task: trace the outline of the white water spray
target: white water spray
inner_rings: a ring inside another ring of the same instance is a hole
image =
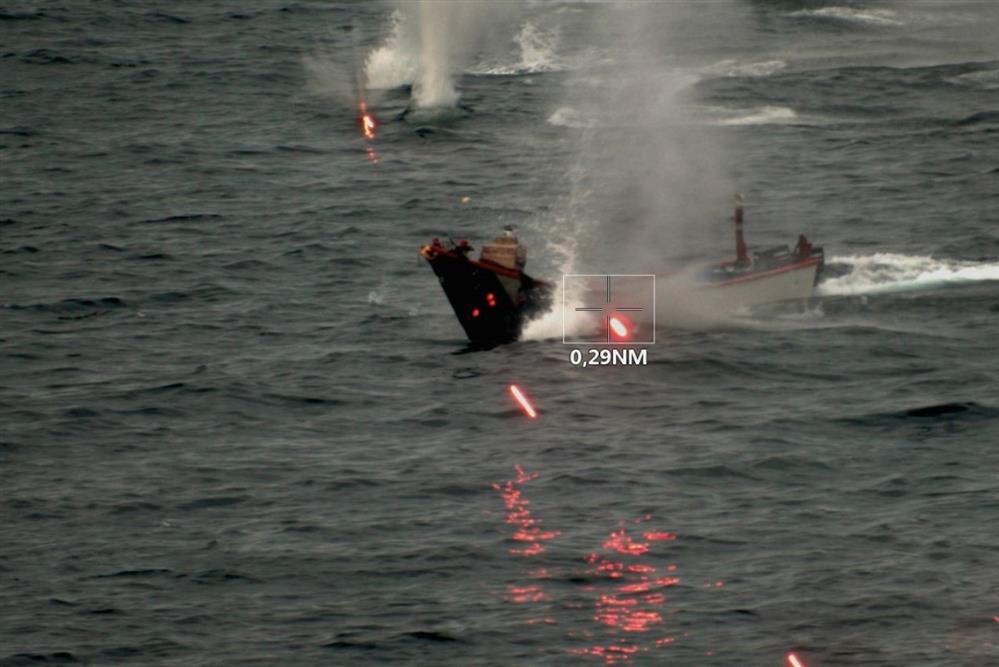
[[[869,256],[848,256],[827,258],[827,263],[849,265],[850,272],[840,277],[828,279],[819,285],[817,292],[819,296],[830,296],[874,294],[932,289],[948,286],[969,284],[987,281],[999,281],[999,262],[977,262],[962,260],[937,259],[924,256],[912,256],[890,253],[877,253]]]
[[[451,107],[455,106],[459,98],[454,79],[457,72],[459,43],[455,39],[461,32],[462,14],[468,10],[470,5],[423,0],[417,5],[418,13],[420,44],[420,53],[418,73],[414,83],[413,98],[418,108]]]
[[[700,9],[680,3],[621,3],[587,6],[586,24],[571,32],[585,48],[587,67],[576,63],[563,98],[555,102],[547,123],[572,129],[566,140],[576,142],[568,194],[557,218],[569,221],[546,230],[556,245],[561,237],[574,239],[570,264],[579,274],[643,274],[667,271],[677,259],[716,251],[721,242],[728,248],[731,193],[736,189],[725,176],[724,152],[718,144],[718,133],[702,128],[692,99],[698,71],[711,63],[677,63],[684,33],[690,31],[690,23],[703,20]],[[526,337],[556,328],[543,320],[527,328]],[[586,322],[565,321],[567,331]]]
[[[521,337],[526,340],[553,340],[573,335],[593,327],[588,313],[576,311],[576,307],[583,305],[585,295],[577,289],[578,283],[568,283],[562,279],[564,275],[576,273],[575,260],[576,255],[575,240],[571,237],[565,237],[562,243],[552,242],[548,243],[547,252],[553,257],[560,272],[558,276],[551,276],[555,285],[552,308],[542,316],[527,323]]]
[[[520,2],[454,2],[446,0],[400,0],[398,8],[392,15],[390,31],[384,43],[368,55],[365,68],[366,83],[369,88],[390,88],[413,84],[412,98],[415,107],[425,109],[454,107],[460,98],[455,80],[476,54],[503,42],[512,20],[520,10]]]
[[[397,10],[391,14],[389,34],[382,45],[369,53],[365,65],[366,88],[371,89],[390,89],[412,84],[417,74],[417,57],[419,46],[416,32],[410,29],[409,22],[413,19],[405,12]]]

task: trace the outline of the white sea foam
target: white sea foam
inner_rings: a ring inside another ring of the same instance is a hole
[[[470,71],[474,74],[508,75],[542,73],[563,70],[564,66],[557,54],[557,48],[559,36],[558,31],[542,29],[530,21],[524,21],[513,41],[516,45],[517,62],[482,64],[477,68]]]
[[[799,120],[798,114],[792,108],[776,106],[766,106],[747,110],[736,110],[721,108],[713,108],[709,110],[716,118],[711,124],[727,126],[778,124]]]
[[[871,25],[886,26],[898,26],[903,24],[897,17],[896,12],[888,9],[861,9],[843,6],[833,6],[816,9],[800,10],[790,13],[794,17],[829,19]]]
[[[703,70],[705,74],[714,76],[737,77],[765,77],[782,70],[786,67],[786,62],[778,59],[750,62],[743,62],[733,59],[726,59],[709,66]]]
[[[947,286],[999,280],[999,262],[977,262],[948,259],[938,259],[926,256],[912,256],[890,253],[877,253],[873,255],[833,257],[826,260],[830,264],[847,264],[851,270],[846,275],[824,281],[819,285],[817,293],[823,296],[871,294],[936,288]]]
[[[555,126],[583,129],[594,126],[592,120],[586,118],[578,111],[572,107],[566,106],[557,108],[547,119],[548,123]]]

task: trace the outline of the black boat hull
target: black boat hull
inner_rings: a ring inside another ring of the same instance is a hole
[[[525,273],[483,261],[470,260],[461,251],[428,244],[421,249],[421,255],[432,267],[462,327],[473,344],[479,346],[491,346],[518,340],[526,322],[546,312],[551,306],[552,288],[549,283],[533,279]]]

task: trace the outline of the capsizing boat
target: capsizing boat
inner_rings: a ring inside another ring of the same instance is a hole
[[[432,267],[462,327],[473,345],[486,347],[511,342],[517,339],[528,321],[547,312],[552,304],[553,285],[547,281],[535,279],[524,272],[527,250],[514,234],[510,226],[501,235],[483,246],[478,260],[468,257],[474,250],[467,240],[453,241],[434,238],[431,243],[421,247],[420,254]]]

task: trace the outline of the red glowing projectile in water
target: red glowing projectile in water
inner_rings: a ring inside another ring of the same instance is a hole
[[[527,416],[533,419],[537,417],[537,412],[522,391],[517,385],[511,384],[509,388],[511,394],[523,410]]]
[[[804,662],[793,653],[789,653],[787,656],[787,662],[790,667],[807,667]]]
[[[625,340],[631,335],[627,321],[620,314],[609,317],[608,324],[615,338],[619,340]]]
[[[361,101],[359,107],[361,129],[364,137],[369,140],[374,140],[376,136],[376,130],[377,124],[373,115],[369,111],[365,101]]]

